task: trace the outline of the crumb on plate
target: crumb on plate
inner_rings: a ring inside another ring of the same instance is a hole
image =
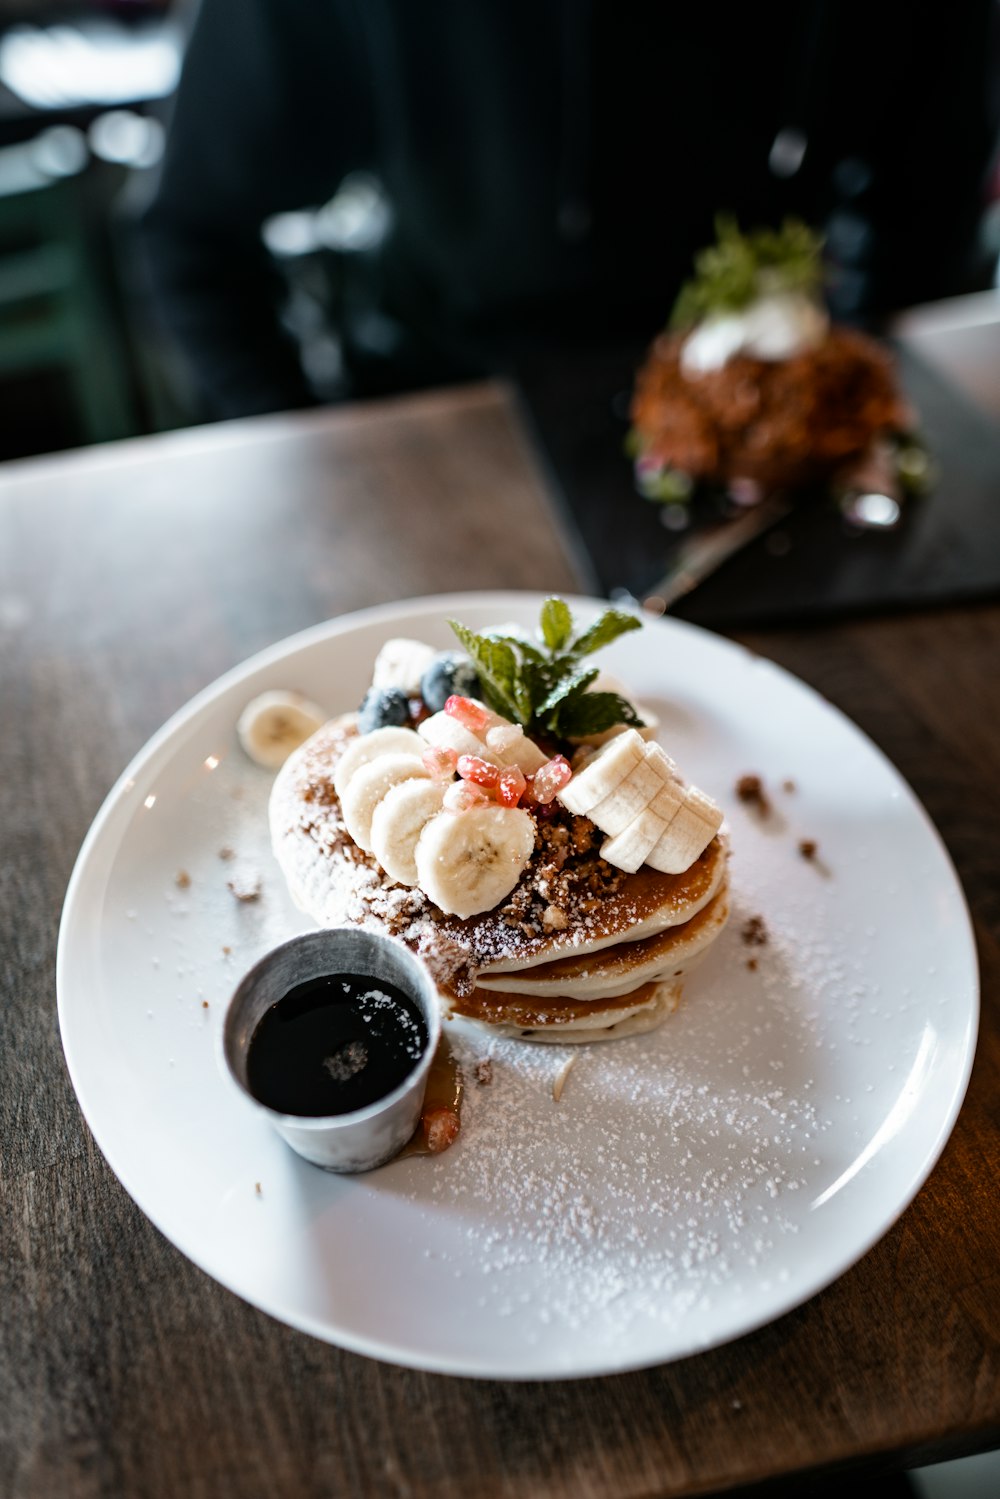
[[[752,946],[762,946],[768,942],[768,935],[766,925],[763,918],[759,915],[754,915],[745,922],[741,930],[741,938],[745,945]]]

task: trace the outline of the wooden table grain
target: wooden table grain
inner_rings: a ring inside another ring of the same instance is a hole
[[[1000,690],[1000,608],[993,605],[749,636],[746,644],[795,671],[849,713],[892,758],[930,810],[960,871],[975,918],[985,1002],[979,1051],[967,1101],[937,1170],[892,1231],[843,1278],[799,1309],[736,1343],[666,1367],[603,1379],[535,1386],[426,1376],[339,1351],[273,1321],[209,1280],[158,1234],[111,1175],[80,1116],[63,1063],[56,1024],[54,957],[60,906],[79,843],[117,773],[156,727],[196,691],[252,652],[306,625],[363,605],[458,588],[575,589],[588,581],[503,387],[485,386],[339,412],[269,418],[8,466],[0,478],[0,1198],[0,1493],[20,1499],[147,1495],[155,1499],[353,1495],[579,1499],[703,1494],[806,1472],[893,1469],[1000,1443]]]

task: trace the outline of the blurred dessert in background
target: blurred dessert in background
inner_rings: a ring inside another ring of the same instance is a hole
[[[695,256],[695,274],[680,291],[669,328],[654,341],[637,376],[631,407],[630,449],[639,491],[649,499],[685,503],[699,484],[719,488],[744,505],[771,493],[821,486],[845,496],[873,489],[896,499],[925,476],[928,462],[916,434],[916,418],[898,386],[892,355],[878,341],[856,330],[831,324],[822,302],[822,241],[804,224],[789,219],[781,229],[742,233],[731,219],[719,218],[717,242]]]

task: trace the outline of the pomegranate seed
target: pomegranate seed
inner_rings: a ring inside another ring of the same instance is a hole
[[[422,762],[432,779],[438,781],[450,780],[455,772],[458,755],[456,750],[433,746],[423,751],[421,758]]]
[[[499,778],[499,768],[493,763],[473,755],[462,755],[457,762],[457,772],[465,780],[486,788],[495,788]]]
[[[450,784],[444,794],[443,805],[446,810],[455,813],[462,813],[491,800],[486,791],[469,781],[461,780]]]
[[[473,699],[453,694],[445,702],[444,711],[473,732],[485,730],[490,722],[490,716],[487,710]]]
[[[499,773],[497,789],[497,799],[502,805],[510,807],[517,806],[527,787],[527,782],[523,772],[516,766],[512,766]]]
[[[534,798],[540,805],[548,805],[572,777],[572,769],[564,756],[556,755],[542,766],[533,776],[532,793]]]

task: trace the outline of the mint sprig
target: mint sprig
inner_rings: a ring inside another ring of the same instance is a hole
[[[633,705],[616,693],[589,691],[598,674],[597,668],[582,665],[583,659],[626,633],[642,627],[636,615],[607,608],[592,624],[576,635],[573,615],[564,600],[554,597],[544,601],[537,641],[499,632],[476,633],[455,619],[448,622],[475,664],[480,677],[483,700],[497,712],[521,725],[530,736],[577,738],[600,733],[620,723],[642,727]]]
[[[716,217],[716,243],[699,251],[694,258],[695,274],[682,288],[671,315],[671,326],[677,329],[688,329],[712,313],[737,311],[747,306],[764,290],[801,290],[816,294],[822,285],[822,238],[798,219],[786,219],[780,230],[763,229],[741,232],[735,219],[724,214]]]

